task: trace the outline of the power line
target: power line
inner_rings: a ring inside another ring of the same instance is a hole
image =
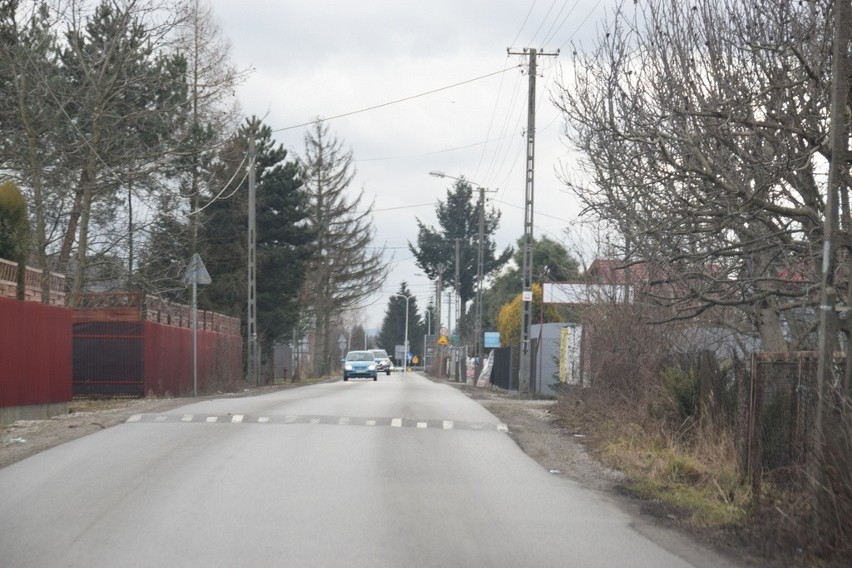
[[[428,91],[361,109],[319,119],[325,121],[337,119],[357,114],[362,113],[422,97],[470,83],[504,73],[512,68],[506,68],[477,77],[456,83]],[[314,124],[316,120],[272,130],[273,133],[304,127]]]
[[[592,15],[601,3],[602,0],[598,0],[585,17],[566,40],[559,48],[561,50],[564,46],[568,44],[588,20]]]

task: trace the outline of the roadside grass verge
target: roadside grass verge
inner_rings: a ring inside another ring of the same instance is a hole
[[[635,400],[630,404],[614,404],[610,401],[598,400],[587,392],[578,397],[572,394],[563,395],[555,407],[561,421],[571,429],[581,433],[590,452],[606,466],[623,472],[628,479],[624,489],[644,499],[657,500],[668,507],[672,516],[695,528],[736,527],[747,520],[752,499],[749,485],[741,480],[738,472],[733,439],[729,430],[695,423],[689,428],[672,429],[666,420],[655,418],[645,410],[647,404]]]
[[[691,448],[675,444],[659,435],[647,438],[641,438],[618,436],[603,443],[599,455],[606,465],[624,472],[629,480],[628,489],[644,498],[656,499],[679,510],[681,518],[696,528],[702,528],[738,525],[746,519],[751,496],[748,487],[738,479],[736,464],[723,455],[711,461],[702,458]]]

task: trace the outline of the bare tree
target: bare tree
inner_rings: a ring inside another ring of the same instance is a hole
[[[364,190],[353,195],[350,187],[355,175],[351,150],[344,150],[341,141],[329,133],[328,127],[318,120],[305,136],[305,150],[300,159],[303,180],[310,197],[310,222],[317,234],[318,258],[311,267],[306,282],[305,300],[314,313],[316,324],[316,350],[314,358],[314,372],[320,376],[332,371],[331,355],[334,351],[332,332],[335,327],[339,327],[339,318],[345,311],[360,307],[364,300],[380,288],[389,269],[383,259],[384,249],[373,248],[372,205],[363,206]]]
[[[184,78],[185,59],[165,49],[165,30],[171,29],[175,22],[153,2],[129,0],[123,4],[104,2],[81,21],[73,19],[67,34],[67,45],[62,54],[63,67],[73,90],[73,104],[68,106],[69,123],[75,143],[67,149],[68,167],[78,173],[73,205],[60,254],[60,263],[66,263],[76,240],[77,251],[72,291],[80,291],[85,281],[88,261],[90,229],[97,223],[109,224],[118,204],[117,189],[134,185],[141,180],[148,182],[173,150],[171,135],[176,125],[185,120],[182,104],[186,97]]]
[[[615,226],[624,237],[623,255],[627,263],[650,262],[655,285],[647,291],[670,310],[668,318],[721,317],[727,325],[757,332],[765,350],[786,351],[790,346],[784,329],[799,334],[791,339],[795,345],[812,337],[814,319],[807,309],[816,302],[816,271],[821,253],[825,163],[830,154],[827,141],[831,1],[703,0],[688,4],[658,0],[648,0],[629,12],[622,7],[592,53],[575,52],[573,76],[565,81],[555,100],[566,119],[565,136],[584,154],[587,182],[566,171],[565,182],[591,213]]]
[[[185,0],[177,10],[184,15],[177,29],[176,48],[187,60],[186,76],[189,119],[185,136],[185,147],[179,160],[184,172],[183,193],[189,197],[191,215],[190,222],[192,239],[191,250],[196,251],[198,229],[196,212],[199,207],[199,196],[211,192],[209,185],[210,177],[205,175],[215,157],[217,149],[237,129],[240,119],[239,107],[234,96],[235,89],[246,78],[248,71],[235,69],[230,58],[231,46],[214,17],[212,9],[200,0]]]
[[[54,17],[46,4],[41,2],[22,7],[19,2],[4,2],[0,8],[0,110],[0,122],[3,126],[3,136],[0,140],[0,162],[6,173],[18,178],[22,189],[27,196],[34,224],[30,250],[41,268],[53,268],[48,259],[49,248],[58,240],[60,226],[68,205],[59,150],[64,144],[64,129],[56,126],[65,122],[61,109],[69,102],[67,84],[61,73]],[[50,272],[44,269],[42,281],[42,302],[49,302]]]

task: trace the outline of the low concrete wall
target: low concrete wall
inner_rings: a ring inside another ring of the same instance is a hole
[[[38,404],[34,405],[16,406],[0,407],[0,427],[13,423],[18,420],[41,420],[50,419],[51,417],[68,413],[69,406],[67,402],[59,402],[61,403]]]

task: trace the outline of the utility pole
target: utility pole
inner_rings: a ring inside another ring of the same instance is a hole
[[[476,383],[480,373],[482,362],[482,347],[482,291],[484,244],[484,219],[485,189],[481,185],[479,188],[479,202],[478,206],[479,212],[478,226],[477,269],[477,284],[475,314],[475,329],[474,356],[476,362],[474,368],[474,383]]]
[[[247,232],[248,236],[247,251],[248,260],[247,321],[247,381],[259,386],[257,333],[256,298],[256,193],[255,166],[256,153],[255,142],[255,129],[254,124],[249,132],[248,149],[248,227]]]
[[[537,67],[537,55],[548,56],[558,56],[558,51],[551,53],[539,52],[534,48],[524,48],[523,52],[514,52],[507,50],[510,55],[529,55],[529,60],[528,79],[529,77],[527,139],[525,197],[525,211],[523,245],[522,290],[522,308],[520,350],[519,396],[530,396],[532,393],[530,381],[531,364],[530,341],[530,330],[533,295],[532,288],[532,244],[534,197],[534,167],[536,83]]]
[[[459,333],[460,305],[460,238],[456,237],[455,240],[455,283],[454,306],[454,331],[457,336]]]
[[[831,151],[825,209],[819,321],[818,362],[816,391],[817,399],[814,421],[814,450],[811,465],[813,520],[813,529],[824,536],[834,529],[833,497],[827,477],[827,471],[848,471],[850,459],[843,430],[836,425],[843,424],[844,413],[849,414],[844,407],[831,413],[825,404],[832,399],[829,389],[833,389],[848,397],[852,370],[852,349],[848,348],[852,325],[847,313],[841,319],[838,309],[840,300],[835,281],[838,251],[843,248],[852,251],[852,228],[844,214],[844,226],[840,225],[839,204],[844,185],[843,179],[844,169],[848,169],[848,153],[850,133],[846,124],[846,114],[849,79],[852,66],[848,56],[851,40],[849,22],[852,18],[852,3],[848,0],[838,0],[835,4],[833,60],[829,140]],[[834,377],[834,354],[838,344],[838,334],[841,330],[845,334],[847,347],[844,377]],[[852,281],[847,286],[846,308],[852,301]],[[833,415],[837,422],[827,425],[825,417]],[[845,264],[852,269],[847,253]]]

